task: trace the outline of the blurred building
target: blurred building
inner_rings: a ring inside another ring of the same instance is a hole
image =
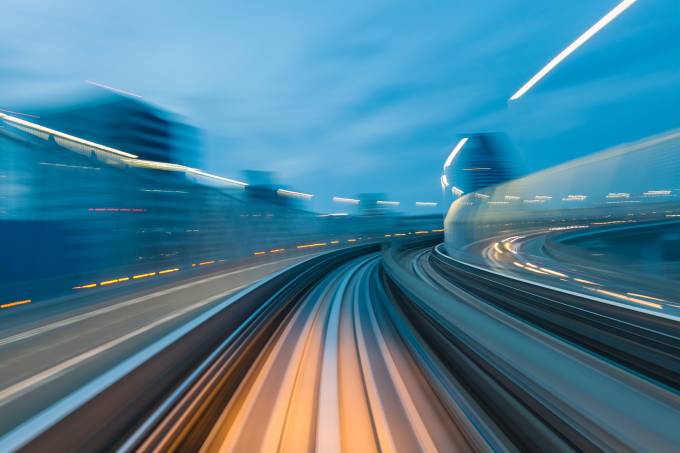
[[[447,204],[453,200],[467,193],[473,192],[520,177],[523,171],[515,151],[510,145],[507,139],[502,134],[483,133],[470,135],[458,141],[449,156],[445,164],[442,179],[442,186]]]
[[[44,126],[54,129],[101,144],[137,155],[140,159],[180,164],[200,169],[202,162],[199,130],[183,122],[177,116],[138,99],[109,92],[96,91],[97,93],[70,105],[63,105],[38,112],[40,117],[36,122]]]

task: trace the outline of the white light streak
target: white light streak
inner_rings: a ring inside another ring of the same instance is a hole
[[[128,91],[109,86],[104,84],[89,80],[85,80],[85,83],[114,92],[121,94],[138,98],[142,98],[142,96]]]
[[[671,195],[672,191],[670,190],[650,190],[643,193],[644,196],[664,196]]]
[[[305,193],[292,191],[283,189],[278,189],[277,192],[278,195],[307,200],[309,200],[314,197],[314,195]]]
[[[619,193],[610,193],[605,197],[608,198],[630,198],[630,194],[629,193],[621,192]]]
[[[89,146],[94,148],[121,156],[134,159],[138,157],[136,155],[128,153],[112,148],[89,141],[45,127],[39,125],[25,120],[8,115],[0,113],[0,118],[13,124],[18,125],[58,137],[83,145]]]
[[[444,166],[444,170],[450,166],[452,162],[455,157],[460,151],[466,143],[468,141],[468,137],[465,137],[460,140],[455,146],[452,150],[445,162]]]
[[[632,5],[637,0],[624,0],[592,26],[555,57],[536,74],[510,98],[511,101],[520,98],[561,62],[612,21],[618,16]]]
[[[360,200],[356,199],[340,197],[334,196],[336,197],[333,197],[332,201],[336,203],[341,203],[357,205],[360,203]]]
[[[400,202],[396,201],[392,201],[378,200],[377,203],[379,205],[396,206],[400,205]]]
[[[424,207],[435,207],[439,204],[435,202],[422,202],[418,201],[414,204],[417,206]]]
[[[41,116],[32,114],[19,112],[5,109],[0,108],[0,111],[3,112],[11,114],[18,115],[26,116],[34,118],[41,118],[39,117]]]

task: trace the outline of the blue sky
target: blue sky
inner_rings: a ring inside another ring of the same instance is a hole
[[[505,0],[397,2],[311,2],[137,1],[96,2],[81,0],[4,0],[0,32],[0,108],[19,109],[42,102],[51,104],[71,95],[89,79],[138,93],[149,101],[182,114],[206,132],[205,169],[227,176],[240,177],[242,169],[272,170],[295,189],[316,194],[315,209],[332,210],[331,196],[352,196],[362,192],[382,192],[410,207],[416,200],[440,200],[438,180],[442,163],[461,133],[484,131],[505,131],[519,150],[528,170],[536,170],[613,145],[680,126],[680,3],[676,0],[640,0],[561,65],[526,96],[508,105],[507,99],[545,63],[619,2],[615,0],[578,0],[566,1]]]

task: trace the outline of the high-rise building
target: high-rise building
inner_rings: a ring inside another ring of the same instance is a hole
[[[155,107],[138,99],[111,93],[98,94],[72,105],[61,106],[40,112],[40,117],[35,123],[104,145],[137,155],[140,159],[180,164],[195,168],[201,166],[200,136],[197,129],[183,122],[175,115]]]

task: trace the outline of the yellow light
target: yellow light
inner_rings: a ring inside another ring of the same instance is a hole
[[[119,279],[114,279],[112,280],[104,281],[99,283],[100,286],[104,286],[116,283],[120,282],[119,281]]]
[[[324,242],[325,243],[319,243],[300,245],[296,246],[296,248],[301,249],[316,247],[325,246],[328,244]]]
[[[336,240],[334,240],[329,243],[333,244],[337,244],[341,241]]]
[[[598,286],[602,286],[600,284],[583,279],[578,278],[574,278],[574,281],[586,284]]]
[[[545,275],[549,275],[549,274],[540,270],[530,267],[526,266],[528,267],[525,267],[526,270],[539,274]]]
[[[628,292],[627,294],[630,296],[646,298],[647,299],[653,300],[661,302],[667,302],[666,300],[658,298],[645,295],[641,294],[634,293]]]
[[[159,274],[160,275],[177,272],[178,271],[181,269],[177,268],[171,268],[173,269],[168,269],[160,271]]]
[[[264,251],[258,251],[260,252],[255,252],[252,254],[257,255],[262,255],[268,253]]]
[[[432,229],[431,232],[443,232],[446,230],[444,229]]]
[[[348,239],[347,242],[355,242],[358,240],[356,239]]]
[[[96,287],[97,285],[96,283],[92,283],[90,284],[82,285],[73,287],[73,289],[84,289]]]
[[[149,277],[157,275],[156,274],[156,272],[151,272],[153,273],[148,273],[135,275],[131,278],[136,279],[140,279]]]
[[[562,273],[546,268],[541,267],[540,270],[541,270],[547,273],[555,276],[564,278],[568,278],[568,276]]]
[[[199,266],[209,265],[215,263],[215,261],[213,260],[209,261],[207,261],[201,262],[199,264]]]
[[[642,305],[647,306],[654,308],[660,309],[664,308],[659,304],[650,302],[613,292],[600,289],[595,289],[596,292],[632,302]]]
[[[9,308],[15,306],[27,304],[33,301],[31,299],[28,299],[24,300],[16,301],[0,305],[0,308]]]
[[[279,253],[285,251],[285,249],[281,248],[277,249],[270,250],[270,253]]]
[[[515,93],[511,96],[510,101],[515,100],[521,97],[562,61],[576,50],[619,15],[633,4],[637,0],[625,0],[620,3],[612,10],[591,27],[555,57]]]

